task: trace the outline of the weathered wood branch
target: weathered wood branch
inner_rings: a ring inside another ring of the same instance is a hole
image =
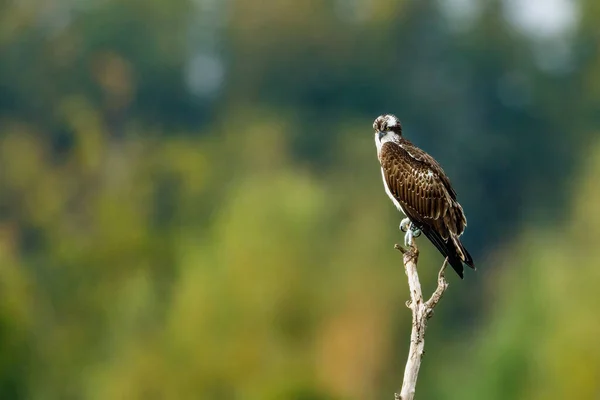
[[[438,286],[428,301],[424,301],[418,274],[417,267],[419,252],[413,238],[408,249],[405,249],[396,243],[395,248],[399,250],[403,253],[403,261],[408,280],[410,292],[410,299],[406,304],[412,313],[412,326],[410,347],[407,361],[405,369],[403,382],[401,392],[395,394],[395,400],[413,400],[419,371],[424,351],[424,338],[428,320],[433,314],[434,309],[440,300],[448,286],[445,276],[445,270],[447,263],[447,258],[444,262],[438,274]]]

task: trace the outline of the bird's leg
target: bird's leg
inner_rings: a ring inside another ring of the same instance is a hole
[[[409,247],[409,248],[411,247],[411,243],[414,235],[413,236],[413,232],[411,229],[407,229],[404,239],[405,246]]]
[[[402,232],[407,232],[411,223],[409,219],[410,218],[404,218],[401,222],[399,227]]]

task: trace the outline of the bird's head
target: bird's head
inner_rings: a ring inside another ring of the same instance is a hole
[[[389,114],[378,116],[373,123],[373,127],[375,131],[375,135],[376,141],[380,142],[384,140],[387,141],[397,139],[402,136],[402,128],[401,124],[399,120],[395,115]]]

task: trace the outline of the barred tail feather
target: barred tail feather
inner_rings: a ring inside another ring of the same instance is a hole
[[[460,240],[458,236],[452,236],[452,240],[455,246],[457,252],[460,259],[471,268],[475,270],[476,269],[474,266],[473,260],[471,256]]]
[[[448,262],[462,280],[464,277],[464,270],[463,263],[475,270],[473,259],[467,250],[457,237],[448,238],[446,241],[434,230],[428,227],[423,227],[422,231],[425,235],[434,245],[442,255],[448,258]]]

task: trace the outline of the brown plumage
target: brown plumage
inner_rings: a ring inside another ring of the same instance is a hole
[[[467,224],[465,215],[448,178],[435,159],[403,137],[400,121],[394,115],[382,115],[375,120],[374,124],[377,149],[386,191],[398,209],[406,215],[413,224],[421,230],[444,256],[448,258],[449,263],[462,279],[463,277],[463,262],[475,270],[472,258],[460,240]]]

